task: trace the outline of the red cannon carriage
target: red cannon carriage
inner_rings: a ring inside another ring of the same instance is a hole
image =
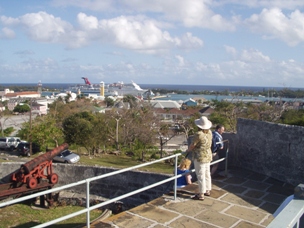
[[[21,195],[29,192],[33,192],[38,189],[41,190],[46,189],[51,187],[58,182],[58,175],[55,173],[53,173],[52,160],[55,156],[59,154],[66,149],[68,149],[68,144],[64,143],[51,151],[46,152],[46,153],[41,155],[22,165],[21,165],[20,169],[15,172],[11,175],[11,183],[0,184],[0,199],[4,197],[16,195]]]

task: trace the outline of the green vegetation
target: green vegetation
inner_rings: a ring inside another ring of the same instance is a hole
[[[55,205],[49,209],[32,209],[32,204],[28,203],[26,204],[16,204],[2,208],[0,208],[1,218],[1,222],[0,227],[13,227],[26,228],[35,226],[55,219],[84,209],[84,207],[78,206],[59,206]],[[79,226],[81,227],[85,226],[86,222],[86,213],[80,215],[56,224],[53,226],[75,227]],[[90,217],[92,221],[102,214],[101,210],[96,209],[90,212]]]
[[[43,150],[57,146],[65,142],[76,147],[84,147],[89,156],[96,156],[105,151],[111,151],[132,152],[134,159],[142,159],[153,156],[163,156],[163,147],[166,142],[165,140],[159,140],[161,136],[173,137],[176,132],[183,132],[187,137],[196,131],[193,120],[199,117],[199,112],[195,113],[184,118],[180,116],[175,121],[181,127],[177,130],[170,130],[170,124],[164,122],[156,115],[153,107],[148,102],[144,103],[138,103],[134,97],[130,96],[124,97],[123,101],[129,103],[131,108],[113,108],[105,113],[97,113],[94,108],[98,105],[98,101],[87,99],[79,96],[76,101],[70,102],[69,99],[59,99],[49,106],[49,113],[45,116],[38,116],[30,122],[24,123],[17,136],[23,139],[30,140],[40,145]],[[289,124],[304,125],[302,118],[303,112],[293,109],[287,108],[286,104],[271,102],[266,102],[258,104],[238,102],[212,100],[203,103],[199,102],[200,105],[208,105],[215,110],[209,117],[214,124],[220,123],[225,125],[227,131],[236,132],[236,124],[238,118],[246,118],[255,120]],[[262,94],[270,92],[272,95],[289,97],[298,96],[302,96],[302,90],[295,91],[287,89],[277,91],[273,90],[272,91],[264,90]],[[210,91],[193,91],[190,93],[221,94],[232,94],[228,91],[218,92]],[[184,91],[162,90],[156,92],[167,93],[165,92],[187,93]],[[250,91],[241,91],[237,95],[255,95]],[[4,113],[0,113],[2,120],[6,121],[7,118]],[[6,129],[1,129],[2,135],[8,134]],[[155,149],[158,143],[160,148],[159,154]],[[15,109],[22,109],[24,105],[18,105]],[[185,107],[185,112],[194,107]],[[109,104],[114,101],[106,101]]]
[[[4,91],[2,90],[7,89],[14,91],[15,92],[32,91],[37,91],[37,86],[35,86],[17,85],[6,87],[8,86],[1,86],[0,84],[0,91]],[[43,87],[42,90],[45,91],[52,91],[56,92],[62,90],[60,89],[56,89],[47,87]]]
[[[22,113],[29,112],[30,110],[30,106],[27,104],[25,104],[21,105],[20,104],[16,105],[16,106],[13,111],[13,112]]]
[[[70,145],[70,149],[80,155],[79,164],[91,166],[111,167],[120,169],[138,165],[165,156],[163,148],[166,142],[159,136],[166,136],[173,137],[175,133],[181,132],[188,136],[197,130],[193,120],[199,118],[199,112],[195,113],[188,118],[180,118],[176,120],[180,128],[176,131],[170,130],[170,125],[163,122],[154,114],[153,108],[148,104],[138,105],[133,98],[128,96],[123,100],[130,103],[131,109],[113,109],[105,113],[95,113],[92,108],[97,105],[96,101],[85,99],[79,96],[77,101],[71,102],[67,99],[56,101],[49,106],[50,110],[48,115],[37,117],[30,122],[24,123],[17,136],[39,144],[43,151],[53,148],[65,142]],[[304,110],[287,109],[284,104],[268,102],[258,104],[238,102],[234,103],[225,101],[212,100],[206,103],[215,110],[209,117],[212,122],[224,124],[227,131],[236,132],[237,118],[245,118],[264,121],[304,126]],[[55,207],[50,210],[34,210],[27,204],[19,204],[0,209],[1,217],[1,227],[11,227],[20,224],[25,224],[17,227],[30,227],[76,211],[82,207],[71,207],[67,206]],[[143,171],[172,174],[174,161],[159,162],[139,169]],[[284,90],[282,91],[271,91],[274,96],[295,97],[304,97],[303,91],[296,91]],[[74,227],[85,223],[85,214],[64,222],[65,227]],[[204,91],[203,94],[231,94],[228,90],[221,93],[216,92]],[[14,129],[1,129],[2,135],[9,135]],[[102,213],[98,209],[91,212],[93,219]],[[152,91],[165,93],[172,92],[189,94],[185,91],[163,91]],[[249,91],[245,91],[237,95],[258,95]],[[6,113],[0,113],[2,120],[7,120]],[[111,106],[113,101],[106,101]],[[40,155],[34,154],[32,159]],[[266,95],[266,89],[261,95]],[[190,93],[198,93],[197,90]],[[29,216],[20,216],[24,214]]]
[[[214,112],[208,118],[214,123],[219,123],[224,124],[227,131],[236,132],[236,126],[238,118],[245,118],[254,120],[271,122],[276,123],[280,123],[292,125],[304,126],[304,121],[303,116],[304,112],[303,108],[298,110],[288,106],[288,104],[270,102],[266,102],[258,104],[238,102],[234,103],[226,101],[220,101],[214,100],[211,102],[211,106],[214,107]]]
[[[142,164],[143,163],[141,160],[133,158],[124,154],[117,155],[113,154],[104,154],[98,155],[94,157],[91,157],[86,154],[80,154],[81,159],[80,160],[79,164],[97,166],[105,167],[120,168],[126,168]],[[151,172],[168,174],[172,174],[173,170],[174,169],[173,164],[168,161],[162,161],[164,162],[159,162],[152,165],[146,166],[139,169],[139,170],[144,171]]]
[[[299,110],[294,110],[290,109],[292,110],[287,110],[283,112],[281,117],[280,119],[280,123],[292,125],[304,126],[304,111],[303,109]]]

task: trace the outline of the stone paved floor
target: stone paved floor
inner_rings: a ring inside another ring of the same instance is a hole
[[[205,197],[205,201],[194,200],[190,198],[196,191],[198,187],[196,183],[187,186],[178,192],[176,201],[174,199],[173,192],[164,195],[152,201],[116,215],[114,215],[101,221],[97,221],[90,226],[94,228],[101,227],[141,228],[152,227],[156,228],[167,227],[172,227],[176,228],[183,227],[219,227],[252,228],[265,227],[271,222],[273,218],[272,214],[286,197],[294,193],[294,186],[288,185],[260,174],[238,169],[229,169],[227,177],[219,175],[213,177],[213,188],[210,197]]]

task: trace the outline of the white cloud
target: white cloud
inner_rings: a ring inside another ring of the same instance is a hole
[[[20,17],[20,23],[24,28],[32,39],[37,41],[46,42],[60,42],[66,34],[67,33],[72,29],[72,26],[68,23],[64,21],[59,18],[42,11],[37,13],[32,13],[26,14]]]
[[[237,0],[217,0],[213,1],[213,4],[218,5],[226,5],[233,4],[247,7],[252,8],[270,8],[277,7],[283,9],[295,10],[296,9],[302,7],[304,7],[304,2],[301,0],[241,0],[243,1]]]
[[[300,0],[197,0],[91,0],[55,0],[32,5],[28,3],[20,3],[20,10],[14,11],[12,7],[2,6],[6,16],[0,16],[0,36],[4,44],[1,48],[2,57],[0,61],[0,75],[6,75],[0,79],[8,81],[12,78],[35,77],[45,81],[76,82],[84,75],[90,75],[93,81],[132,80],[141,83],[151,83],[151,77],[157,83],[217,84],[228,85],[261,85],[281,82],[297,86],[302,79],[303,73],[303,58],[301,54],[304,38],[304,15],[303,11],[304,1]],[[262,39],[256,36],[252,37],[252,32],[259,34]],[[241,19],[246,27],[239,27]],[[40,12],[32,11],[36,9],[47,9]],[[273,42],[269,39],[275,39],[281,42]],[[69,52],[63,49],[76,49]],[[156,56],[148,56],[143,54],[153,54]],[[284,41],[289,45],[281,45]],[[293,48],[296,44],[300,48]]]
[[[186,48],[197,48],[202,47],[204,43],[200,38],[196,37],[195,37],[190,33],[189,32],[185,34],[181,37],[182,43],[182,45],[179,45]]]
[[[261,52],[257,50],[249,49],[251,50],[243,50],[241,55],[241,59],[247,62],[258,62],[256,63],[265,62],[271,62],[270,57],[266,56]]]
[[[277,38],[282,40],[292,47],[304,41],[304,14],[297,10],[293,12],[287,17],[280,9],[276,8],[271,9],[263,9],[260,14],[254,14],[244,22],[250,27],[250,29],[255,32],[265,34],[264,37],[270,39]]]
[[[32,55],[36,54],[32,51],[28,50],[22,50],[24,51],[19,51],[14,53],[14,54],[24,57],[31,55]]]
[[[184,26],[189,27],[196,27],[207,28],[212,30],[221,31],[231,31],[235,29],[234,25],[228,20],[224,18],[219,14],[214,13],[210,8],[210,1],[195,0],[181,1],[173,1],[175,0],[163,1],[159,0],[159,4],[164,8],[162,10],[166,18],[170,20],[182,22]]]
[[[3,28],[2,29],[2,33],[0,33],[0,38],[5,38],[10,39],[15,38],[15,32],[13,30],[6,27],[5,27]]]
[[[10,17],[2,16],[0,17],[0,21],[3,25],[7,26],[11,26],[15,25],[19,23],[19,19]]]
[[[78,20],[78,22],[80,25],[82,29],[87,30],[94,29],[98,29],[98,19],[96,17],[92,16],[87,16],[87,15],[83,13],[79,13],[77,16]]]
[[[63,1],[56,0],[55,3],[60,6],[66,6],[70,5],[95,11],[110,12],[120,12],[123,14],[127,14],[131,12],[140,13],[146,13],[151,12],[159,14],[159,18],[165,18],[170,21],[183,23],[182,24],[187,27],[196,27],[205,28],[217,31],[231,31],[235,30],[235,18],[228,19],[223,17],[219,14],[214,13],[211,9],[213,2],[209,0],[186,0],[188,1],[180,0],[155,0],[151,1],[141,0],[137,0],[99,1],[95,0],[87,1],[71,1],[73,0]]]
[[[226,45],[224,47],[226,51],[226,52],[230,54],[234,57],[237,55],[237,50],[233,47]]]
[[[197,48],[202,46],[203,41],[189,33],[186,34],[180,38],[171,36],[168,31],[162,31],[153,21],[141,16],[137,17],[129,17],[122,16],[107,20],[99,20],[99,26],[100,32],[99,36],[101,40],[113,43],[120,47],[126,48],[148,53],[152,51],[162,51],[171,48],[175,48],[179,47],[184,48]]]
[[[79,13],[77,17],[79,28],[77,29],[70,24],[62,19],[46,13],[47,12],[39,12],[37,13],[32,13],[21,16],[18,21],[22,26],[31,39],[41,42],[58,43],[64,44],[67,48],[79,48],[84,46],[93,41],[97,40],[102,43],[110,43],[115,45],[121,47],[147,53],[155,53],[170,49],[171,48],[198,48],[203,45],[203,41],[189,33],[184,34],[181,37],[171,36],[169,32],[161,30],[154,21],[142,16],[130,17],[122,16],[110,19],[104,19],[99,21],[96,17],[87,15],[83,13]],[[14,21],[12,18],[5,21]]]
[[[54,6],[60,7],[64,7],[73,6],[94,11],[103,11],[114,10],[115,8],[113,4],[113,0],[101,0],[103,1],[97,0],[85,0],[87,1],[79,0],[63,0],[65,1],[59,0],[52,0],[52,3],[50,3]]]
[[[178,65],[181,67],[185,66],[185,61],[183,57],[179,55],[176,55],[175,57],[178,61]]]

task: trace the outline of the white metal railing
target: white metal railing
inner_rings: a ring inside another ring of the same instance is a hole
[[[301,222],[301,225],[300,223],[301,217],[303,216],[304,212],[304,200],[302,199],[297,199],[293,198],[288,203],[279,213],[274,219],[267,227],[268,228],[291,228],[298,227],[296,228],[303,227]],[[304,221],[303,217],[302,222]]]
[[[90,228],[90,211],[131,196],[163,184],[174,180],[174,200],[176,200],[177,190],[177,178],[186,175],[186,173],[177,175],[178,157],[185,153],[179,153],[173,155],[150,162],[131,167],[126,168],[98,176],[90,178],[80,181],[47,190],[41,192],[18,198],[8,201],[0,203],[0,208],[7,206],[40,196],[59,191],[80,185],[86,184],[86,208],[82,210],[73,213],[50,221],[33,227],[37,228],[45,227],[68,219],[85,213],[87,214],[86,218],[86,222],[87,228]],[[132,170],[147,166],[152,164],[166,160],[170,159],[175,157],[175,175],[166,179],[136,190],[103,202],[92,206],[90,206],[90,182],[112,176]],[[218,160],[211,162],[211,165],[221,162],[225,160],[225,175],[227,175],[228,155],[228,148],[227,146],[226,156]],[[193,169],[189,172],[194,172],[195,170]]]

